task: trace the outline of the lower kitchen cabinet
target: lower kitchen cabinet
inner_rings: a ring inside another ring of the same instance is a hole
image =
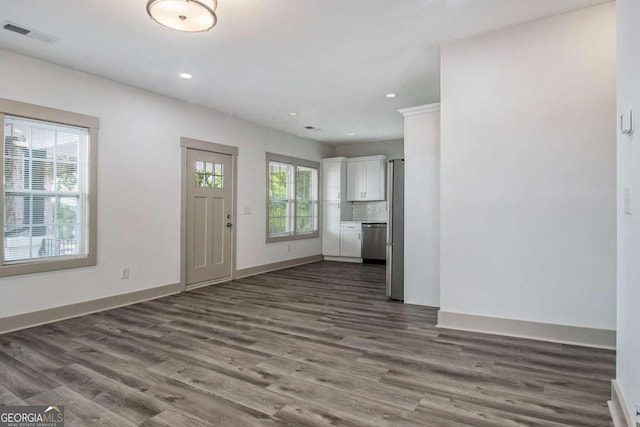
[[[322,254],[325,256],[331,256],[336,257],[340,256],[340,229],[341,218],[340,201],[325,201],[323,204],[323,217],[322,240]]]
[[[361,258],[361,240],[362,236],[360,223],[348,222],[344,222],[341,224],[340,237],[340,257]]]

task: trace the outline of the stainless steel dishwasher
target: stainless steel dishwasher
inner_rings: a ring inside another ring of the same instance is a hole
[[[363,236],[362,241],[362,257],[364,261],[383,262],[386,260],[386,245],[387,223],[362,223],[362,232]]]

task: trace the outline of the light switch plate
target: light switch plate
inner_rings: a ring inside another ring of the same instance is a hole
[[[633,121],[633,106],[630,106],[629,109],[620,115],[620,132],[623,134],[630,135],[634,132]]]
[[[628,215],[632,215],[632,210],[631,201],[632,203],[631,196],[631,187],[625,187],[624,190],[624,213]]]

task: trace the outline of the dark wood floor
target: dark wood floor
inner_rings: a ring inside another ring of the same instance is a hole
[[[384,295],[384,266],[322,262],[213,286],[166,298],[0,336],[0,404],[64,404],[68,425],[141,426],[463,426],[609,426],[610,422],[606,406],[615,364],[614,352],[435,328],[436,310],[388,302]]]

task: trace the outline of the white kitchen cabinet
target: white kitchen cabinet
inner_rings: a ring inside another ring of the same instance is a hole
[[[322,231],[322,252],[324,256],[340,256],[340,235],[341,207],[339,201],[323,201],[322,220],[323,224]]]
[[[323,187],[322,185],[323,200],[340,201],[344,194],[346,187],[346,172],[347,162],[345,158],[332,158],[328,159],[323,159],[322,163]]]
[[[352,204],[346,200],[347,170],[347,159],[342,157],[335,158],[322,159],[322,200],[322,252],[324,256],[336,257],[340,256],[340,225],[342,221],[351,219],[352,211]]]
[[[340,257],[361,258],[361,224],[352,222],[344,222],[341,224],[340,235]]]
[[[349,160],[347,164],[347,199],[350,201],[362,201],[366,190],[366,169],[364,161],[355,161]]]
[[[386,156],[371,156],[348,159],[347,166],[347,201],[376,201],[385,200]]]

